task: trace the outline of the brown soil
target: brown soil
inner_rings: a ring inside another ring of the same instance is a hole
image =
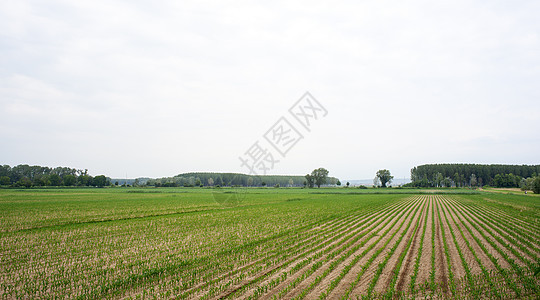
[[[455,238],[460,249],[462,253],[466,263],[470,270],[471,274],[481,274],[482,272],[481,268],[477,261],[475,260],[474,256],[460,232],[459,229],[460,227],[462,231],[467,231],[460,225],[458,229],[459,221],[455,214],[455,210],[445,199],[441,199],[442,206],[452,229],[453,229]],[[461,259],[459,259],[461,265],[464,269],[463,263]],[[455,244],[452,239],[452,244],[456,245]],[[468,244],[472,244],[470,240]],[[451,207],[449,210],[447,206]],[[458,258],[459,258],[459,254],[457,254]],[[461,279],[460,277],[456,279]]]
[[[387,211],[324,224],[313,230],[320,231],[331,228],[339,232],[346,230],[373,216],[373,220],[349,233],[354,236],[379,230],[377,235],[370,239],[365,235],[329,261],[329,253],[323,255],[289,276],[282,282],[260,297],[260,299],[270,299],[278,295],[285,288],[311,268],[316,262],[324,262],[314,273],[303,279],[282,298],[289,299],[297,296],[328,269],[334,260],[341,258],[350,249],[363,242],[367,243],[358,249],[332,270],[303,298],[315,299],[326,292],[333,280],[340,276],[345,267],[377,240],[385,230],[390,229],[389,233],[356,263],[326,298],[331,299],[341,298],[350,288],[364,266],[373,255],[389,238],[392,234],[396,233],[386,247],[370,265],[350,294],[351,298],[365,294],[379,265],[384,259],[390,248],[394,246],[408,223],[412,219],[411,225],[384,268],[374,288],[374,296],[381,296],[391,284],[399,257],[406,251],[394,289],[407,295],[417,256],[422,242],[422,254],[420,258],[418,274],[415,284],[416,289],[426,284],[430,280],[432,247],[430,238],[435,237],[435,281],[439,289],[433,296],[442,295],[446,297],[451,296],[450,291],[447,260],[444,250],[442,231],[444,227],[446,240],[458,295],[466,295],[469,287],[465,275],[465,270],[450,229],[452,229],[458,246],[473,276],[482,274],[482,266],[489,270],[495,270],[495,266],[473,238],[478,237],[490,254],[495,257],[503,268],[511,267],[464,217],[470,218],[473,223],[484,224],[457,200],[452,197],[437,195],[417,196],[402,209],[392,211],[387,217],[392,221],[383,227],[387,219],[380,224],[376,224]],[[285,272],[291,271],[295,266],[306,258],[313,257],[333,245],[338,245],[330,253],[348,241],[350,237],[341,237],[316,252],[310,248],[274,266],[265,268],[253,276],[239,282],[214,298],[232,297],[244,299],[252,295],[256,288],[268,284]],[[424,208],[405,219],[405,214],[424,204]],[[491,214],[488,219],[503,212],[493,209],[488,209]],[[466,241],[479,258],[481,265],[475,258]],[[426,219],[426,230],[423,242],[421,237]],[[491,235],[490,237],[500,248],[505,249]],[[207,291],[191,296],[195,298],[204,295]],[[431,214],[431,208],[435,206],[435,219]],[[250,287],[236,295],[235,293],[246,286]],[[441,218],[439,222],[437,207],[440,209]],[[405,249],[411,238],[412,242],[409,249]],[[247,265],[259,264],[257,259]],[[482,289],[480,283],[473,288]],[[333,235],[327,235],[324,240],[330,239]],[[472,229],[472,235],[465,227]],[[500,226],[496,229],[506,232]],[[266,277],[261,281],[256,281],[262,277]],[[431,229],[435,224],[435,232]],[[508,252],[511,258],[516,258]],[[494,225],[488,223],[490,228]]]
[[[416,286],[420,286],[429,280],[431,269],[431,257],[432,251],[431,238],[434,233],[432,229],[432,225],[433,219],[431,213],[432,208],[434,199],[431,197],[427,200],[429,201],[429,205],[426,212],[427,219],[426,230],[423,243],[422,255],[420,259],[418,274],[416,281]]]
[[[435,213],[434,220],[435,218],[436,235],[435,239],[436,245],[435,249],[437,253],[436,254],[435,262],[436,266],[435,265],[436,275],[436,280],[441,286],[442,290],[445,295],[449,295],[448,282],[448,266],[444,251],[444,245],[442,236],[441,225],[435,208]],[[437,199],[434,199],[434,204],[436,208],[438,200]]]
[[[498,260],[499,265],[503,268],[508,269],[506,268],[511,268],[510,264],[500,255],[498,251],[493,248],[484,238],[467,220],[463,218],[463,215],[460,211],[459,216],[462,217],[463,223],[469,227],[473,233],[480,241],[486,248],[490,254]],[[473,222],[478,223],[479,221],[477,218],[469,213],[465,214],[469,220],[470,218]],[[484,232],[490,240],[494,241],[496,245],[500,248],[501,246],[493,237]],[[512,257],[510,252],[508,255]],[[475,243],[477,242],[473,240]]]
[[[450,256],[451,264],[452,271],[456,280],[465,276],[465,271],[462,264],[459,254],[452,237],[449,226],[445,220],[443,212],[444,208],[442,205],[442,197],[438,196],[437,199],[439,206],[441,217],[441,226],[444,228],[448,250]],[[461,246],[460,244],[460,248],[464,248]]]
[[[377,293],[381,293],[385,292],[390,285],[392,281],[395,269],[399,259],[399,257],[405,250],[407,246],[408,241],[414,238],[416,238],[417,232],[415,229],[416,224],[423,221],[423,211],[421,208],[413,218],[413,220],[407,232],[396,249],[393,254],[388,261],[379,278],[374,290]],[[405,260],[400,268],[410,268]],[[387,249],[390,249],[395,244],[389,244]],[[410,249],[407,249],[410,255]]]
[[[532,227],[532,224],[524,222],[524,221],[519,219],[504,212],[499,210],[495,210],[490,208],[489,210],[489,214],[495,217],[499,217],[502,219],[510,220],[514,224],[512,225],[518,227],[522,230],[531,234],[535,238],[534,241],[540,240],[540,228],[536,227]],[[499,203],[505,205],[499,201],[492,200],[490,199],[484,198],[485,201]]]
[[[482,223],[491,228],[495,228],[501,231],[506,234],[511,236],[508,231],[508,230],[503,228],[503,226],[497,225],[498,221],[507,223],[510,221],[501,221],[497,218],[495,214],[490,214],[486,212],[482,216],[483,218],[488,219],[488,225],[484,220],[480,221],[478,217],[474,216],[475,220]],[[530,250],[537,255],[540,254],[540,251],[538,247],[540,244],[535,238],[531,238],[531,236],[524,236],[520,234],[521,238],[528,240],[533,246],[537,247],[529,249]],[[494,234],[504,239],[510,243],[509,241],[498,234],[497,232],[493,231]],[[511,223],[510,226],[518,228],[519,227],[516,223]],[[516,240],[518,244],[528,247],[524,244]],[[522,254],[534,260],[534,258],[528,256],[528,255],[524,253]],[[493,218],[496,220],[493,222]],[[516,250],[520,251],[518,248]]]
[[[364,216],[360,219],[351,218],[345,218],[341,220],[336,221],[336,220],[328,222],[324,224],[307,231],[319,230],[317,231],[323,231],[319,228],[328,228],[332,226],[336,226],[336,230],[346,230],[352,226],[371,216],[371,214]],[[237,286],[242,286],[248,284],[253,280],[259,277],[269,273],[264,270],[250,279],[252,280],[243,281],[239,284],[235,285],[235,291],[238,290]],[[242,269],[250,267],[254,265],[258,262],[264,260],[264,257],[255,261],[250,262],[240,267]],[[239,274],[233,276],[228,273],[217,276],[224,278],[220,280],[236,278]],[[203,290],[197,294],[193,295],[192,294],[192,298],[198,298],[203,296],[207,291]],[[295,247],[301,246],[306,241],[301,241],[295,245],[291,246],[291,249]],[[334,244],[339,242],[339,239],[322,248],[324,249]],[[203,283],[189,289],[190,290],[196,289],[205,284]],[[286,260],[278,265],[278,267],[285,265]],[[327,235],[327,240],[333,238],[333,235]],[[301,255],[301,253],[297,255],[291,260],[294,260]],[[270,272],[277,268],[274,266],[270,268]],[[307,249],[303,253],[311,251]],[[184,292],[189,291],[185,290]],[[318,252],[312,253],[314,254]]]
[[[414,240],[411,245],[408,253],[404,260],[402,265],[402,269],[399,275],[396,287],[396,291],[401,291],[405,292],[409,287],[411,279],[412,272],[414,272],[415,263],[417,258],[423,231],[424,227],[425,220],[429,211],[429,202],[428,202],[423,212],[420,212],[424,214],[420,220],[419,225],[415,234]],[[428,199],[424,201],[429,201]]]
[[[375,242],[379,235],[378,235],[370,239],[370,241],[360,248],[343,262],[341,263],[313,290],[306,298],[309,299],[318,297],[319,294],[325,290],[330,283],[341,271],[355,256],[361,254],[371,243]],[[304,289],[309,286],[310,282],[323,273],[327,269],[331,262],[324,263],[325,264],[299,285],[290,293],[286,296],[295,297]],[[384,223],[379,225],[376,229],[381,229],[379,234],[381,234],[393,223],[392,221],[383,228],[381,228]],[[362,241],[358,241],[356,244],[360,243]],[[396,212],[397,215],[401,212]],[[342,252],[340,256],[344,254]]]
[[[356,286],[353,290],[351,294],[352,298],[356,295],[361,295],[365,294],[372,279],[377,269],[379,264],[383,261],[388,249],[393,246],[409,220],[414,217],[412,214],[406,219],[402,217],[394,227],[387,235],[389,237],[394,231],[395,233],[397,229],[402,223],[403,225],[392,239],[387,246],[370,265]],[[356,280],[357,275],[362,269],[362,267],[372,255],[373,251],[374,253],[378,247],[376,247],[365,257],[365,261],[359,263],[350,273],[355,275],[352,277]],[[381,245],[385,243],[388,239],[384,239],[380,241]],[[347,284],[345,291],[349,288],[350,284]],[[417,204],[421,205],[422,203]]]
[[[292,282],[306,271],[310,269],[312,265],[316,262],[324,260],[328,256],[324,254],[324,256],[309,264],[291,276],[289,276],[286,280],[275,287],[267,294],[261,297],[261,299],[269,299],[276,295],[285,288]],[[303,287],[308,286],[306,282],[310,282],[310,278],[314,278],[313,275],[303,280],[303,282],[297,286],[291,291],[287,294],[286,298],[290,298],[294,293],[300,291]],[[375,226],[373,225],[379,221],[375,217],[375,222],[368,227],[361,230],[360,234],[374,230],[376,230],[382,226],[382,224]],[[316,274],[323,271],[329,263],[324,264],[326,265],[321,266]],[[364,237],[355,243],[356,244],[360,243],[368,237]],[[392,215],[394,215],[398,212],[392,212]],[[377,216],[381,216],[385,214],[382,213]],[[292,263],[291,268],[296,264]],[[338,243],[339,241],[335,242]]]

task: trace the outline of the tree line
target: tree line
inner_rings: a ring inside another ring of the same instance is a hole
[[[183,187],[204,186],[215,187],[232,186],[255,187],[262,187],[266,186],[273,187],[296,187],[305,186],[306,177],[302,176],[274,175],[251,175],[236,173],[222,173],[200,172],[194,172],[190,173],[184,173],[171,177],[167,177],[147,180],[145,185],[149,186],[164,187]],[[336,184],[338,180],[333,177],[328,177],[328,184]]]
[[[6,165],[0,165],[0,186],[23,187],[63,186],[94,186],[101,187],[110,185],[110,179],[103,175],[100,175],[93,177],[88,174],[88,170],[82,170],[66,167],[57,167],[53,168],[40,166],[31,166],[26,164],[22,164],[13,167]]]
[[[192,173],[185,173],[174,176],[154,179],[146,178],[136,178],[131,184],[135,186],[172,187],[197,187],[201,186],[214,187],[234,186],[255,187],[299,187],[308,185],[305,176],[269,175],[263,175],[259,176],[236,173],[225,173],[196,172]],[[31,166],[26,164],[22,164],[13,167],[6,165],[0,165],[0,186],[7,187],[46,187],[53,186],[57,187],[68,186],[90,186],[103,187],[112,185],[110,178],[103,175],[99,175],[94,177],[88,174],[88,169],[84,170],[66,167],[55,167]],[[339,182],[338,178],[325,176],[324,183],[319,178],[317,184],[330,184],[333,185]],[[115,184],[118,185],[118,179]]]
[[[406,186],[421,187],[470,187],[483,186],[487,185],[497,187],[520,187],[524,189],[531,189],[535,179],[540,173],[540,165],[509,165],[493,164],[489,165],[477,164],[427,164],[415,167],[411,169],[411,182]]]

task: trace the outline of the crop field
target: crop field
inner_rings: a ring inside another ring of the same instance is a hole
[[[100,298],[261,299],[436,298],[540,298],[540,275],[534,275],[540,263],[540,197],[484,193],[398,192],[379,194],[351,189],[249,189],[239,192],[228,189],[117,189],[0,190],[0,298]]]

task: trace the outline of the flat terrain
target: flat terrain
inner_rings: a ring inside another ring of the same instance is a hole
[[[265,299],[372,298],[396,297],[479,298],[540,298],[540,276],[533,276],[540,260],[540,204],[537,197],[454,190],[389,190],[331,189],[183,189],[113,189],[0,190],[0,298],[135,298],[240,299],[255,298]]]

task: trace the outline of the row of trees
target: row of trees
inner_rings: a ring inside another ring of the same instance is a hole
[[[326,184],[327,182],[329,171],[324,168],[319,168],[314,170],[309,174],[305,175],[306,181],[304,181],[304,186],[306,187],[313,188],[316,184],[320,189],[320,186]],[[391,175],[390,171],[386,169],[378,170],[374,179],[374,187],[379,187],[386,188],[387,184],[391,183],[394,177]],[[336,185],[341,186],[341,182],[338,180],[330,182],[332,185]],[[349,182],[347,182],[345,187],[349,187]]]
[[[540,165],[489,165],[467,164],[433,164],[429,165],[423,165],[416,167],[411,170],[411,183],[404,186],[417,187],[480,187],[487,185],[502,188],[520,188],[524,190],[531,190],[535,191],[536,181],[540,186],[540,178],[538,175],[540,172]]]
[[[58,167],[54,168],[38,166],[31,166],[25,164],[12,167],[5,165],[0,166],[0,186],[24,187],[41,186],[96,186],[101,187],[110,185],[110,179],[103,175],[93,177],[88,174],[88,170],[82,170],[65,167]]]
[[[183,186],[187,187],[196,186],[244,186],[248,187],[267,186],[297,187],[305,185],[305,178],[301,176],[271,175],[262,175],[260,176],[235,173],[220,173],[198,172],[196,173],[185,173],[174,176],[148,180],[145,185],[149,186],[164,187],[178,187]],[[329,177],[327,183],[334,184],[338,181],[337,178]]]
[[[495,164],[491,165],[473,164],[427,164],[411,168],[411,186],[422,187],[431,187],[454,186],[458,187],[471,186],[481,186],[486,185],[504,187],[519,187],[522,178],[526,178],[533,177],[540,173],[540,165],[505,165]],[[498,174],[499,178],[495,179]]]

